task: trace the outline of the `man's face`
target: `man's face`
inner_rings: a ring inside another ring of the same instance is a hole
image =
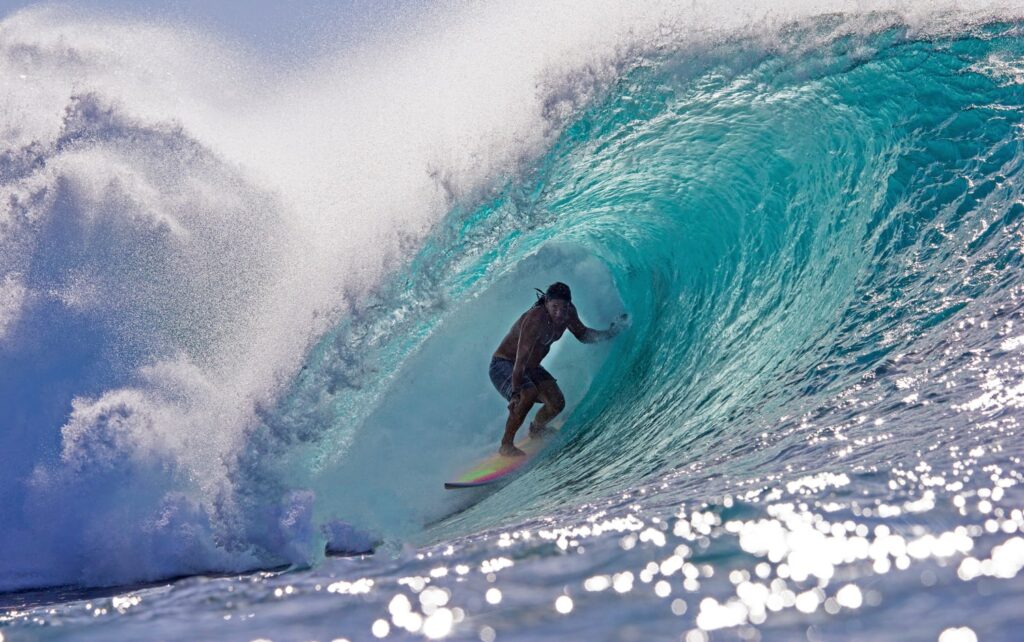
[[[568,319],[570,306],[570,302],[560,299],[548,299],[545,304],[549,315],[555,323],[565,323]]]

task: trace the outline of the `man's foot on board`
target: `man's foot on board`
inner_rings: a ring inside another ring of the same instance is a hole
[[[530,438],[546,438],[556,433],[556,430],[548,426],[537,426],[531,423],[529,430],[529,434]]]
[[[512,444],[502,444],[499,450],[499,454],[506,456],[514,457],[525,456],[526,453]]]

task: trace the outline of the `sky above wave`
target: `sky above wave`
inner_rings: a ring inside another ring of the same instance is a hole
[[[339,43],[356,40],[363,34],[379,25],[383,16],[416,5],[409,0],[303,0],[299,1],[255,0],[77,0],[73,3],[24,0],[0,0],[0,20],[23,8],[52,5],[71,6],[78,10],[147,20],[176,22],[211,31],[263,55],[284,59],[301,59],[322,50],[325,46],[336,47]]]

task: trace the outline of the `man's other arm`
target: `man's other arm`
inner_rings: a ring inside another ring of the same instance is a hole
[[[574,336],[582,343],[596,343],[608,340],[614,337],[622,331],[628,318],[626,314],[621,315],[618,320],[612,323],[608,329],[604,330],[598,330],[585,326],[580,320],[574,306],[573,308],[570,321],[567,327]]]
[[[512,384],[513,396],[520,390],[524,373],[531,354],[535,347],[540,335],[540,324],[537,316],[530,311],[523,319],[520,329],[520,333],[512,375]]]

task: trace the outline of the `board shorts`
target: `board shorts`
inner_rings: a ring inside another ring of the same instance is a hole
[[[497,390],[506,400],[510,400],[512,395],[512,375],[514,364],[511,360],[499,357],[493,357],[490,363],[489,370],[490,380]],[[544,367],[538,366],[525,369],[522,379],[521,389],[535,387],[545,381],[557,381]]]

